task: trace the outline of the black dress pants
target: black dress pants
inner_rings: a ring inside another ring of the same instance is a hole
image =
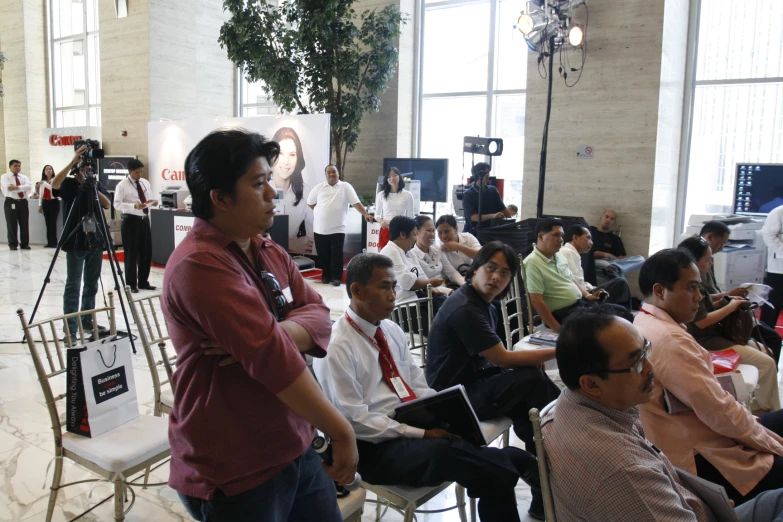
[[[134,288],[145,287],[149,285],[148,279],[151,265],[151,232],[149,218],[145,217],[127,215],[123,218],[121,230],[123,244],[125,275],[126,284]]]
[[[587,308],[599,306],[599,304],[608,309],[612,310],[614,314],[627,320],[633,323],[633,316],[628,308],[620,305],[608,302],[603,303],[599,303],[596,301],[589,301],[585,298],[581,298],[576,302],[574,304],[564,308],[552,311],[552,314],[557,321],[562,325],[569,315],[580,308]]]
[[[502,416],[512,419],[514,432],[525,444],[526,450],[535,455],[536,451],[533,439],[532,424],[529,419],[529,410],[533,408],[541,409],[560,396],[560,390],[549,378],[545,372],[535,367],[524,367],[508,370],[492,367],[480,371],[475,381],[465,386],[470,401],[479,419],[486,420]]]
[[[783,274],[766,272],[765,275],[764,283],[772,288],[767,300],[775,307],[772,308],[767,305],[762,306],[761,320],[772,328],[776,326],[783,302]]]
[[[342,281],[343,268],[343,253],[345,238],[345,233],[323,235],[323,234],[314,233],[314,241],[317,254],[322,272],[322,282]]]
[[[403,485],[411,487],[433,487],[447,481],[455,481],[466,488],[470,497],[478,498],[478,511],[481,522],[514,522],[519,521],[514,488],[526,463],[523,450],[516,448],[506,448],[478,447],[461,439],[448,437],[441,439],[417,439],[401,437],[376,443],[357,440],[359,456],[358,472],[368,483],[376,485]]]
[[[751,500],[764,491],[783,488],[783,456],[773,455],[773,463],[771,468],[761,481],[746,495],[740,494],[719,471],[699,453],[695,458],[698,476],[704,479],[724,487],[729,498],[734,501],[736,506]],[[764,427],[777,434],[783,436],[783,409],[762,415],[758,420]]]
[[[609,280],[603,284],[595,288],[591,293],[595,294],[601,289],[605,290],[609,293],[609,297],[606,302],[622,306],[628,310],[632,310],[632,293],[629,284],[625,278],[621,277],[617,277]]]
[[[57,232],[57,221],[60,205],[60,200],[55,199],[41,201],[46,226],[47,246],[52,247],[56,247],[58,241]]]
[[[21,245],[22,248],[29,246],[29,205],[27,199],[20,200],[7,197],[4,203],[4,210],[7,226],[7,238],[9,247],[17,247]],[[20,231],[17,235],[17,227]]]

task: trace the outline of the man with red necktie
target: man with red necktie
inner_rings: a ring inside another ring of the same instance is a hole
[[[519,479],[538,487],[537,461],[531,454],[518,448],[478,447],[441,429],[421,429],[398,422],[393,418],[395,408],[404,402],[436,394],[428,385],[423,373],[410,356],[404,331],[389,319],[395,304],[395,278],[392,260],[380,254],[361,254],[350,260],[346,272],[346,286],[350,302],[349,310],[334,324],[326,358],[314,360],[314,371],[326,395],[349,421],[355,432],[359,454],[359,473],[370,484],[418,487],[435,486],[447,481],[455,481],[467,488],[469,496],[479,498],[478,509],[481,522],[497,521],[510,522],[520,521],[514,489]]]
[[[21,173],[21,161],[13,159],[9,163],[9,172],[0,177],[0,183],[5,200],[4,207],[7,229],[8,244],[11,250],[16,250],[20,245],[23,250],[29,250],[29,215],[28,194],[33,189],[29,178]],[[17,227],[19,231],[19,237],[17,233]]]

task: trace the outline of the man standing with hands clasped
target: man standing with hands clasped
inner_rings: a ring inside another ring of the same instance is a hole
[[[150,199],[151,191],[150,183],[141,177],[144,166],[142,162],[136,159],[131,159],[128,163],[129,177],[123,180],[117,185],[114,200],[114,208],[122,212],[122,237],[124,253],[125,278],[133,293],[138,293],[139,289],[156,290],[148,281],[151,263],[151,233],[149,217],[149,206],[155,206],[159,203]]]
[[[4,209],[7,227],[8,244],[11,250],[16,250],[21,245],[22,249],[29,250],[29,221],[28,194],[32,188],[31,182],[25,175],[21,174],[21,162],[17,160],[10,160],[9,165],[9,172],[3,175],[0,179],[3,195],[5,196]],[[17,226],[21,237],[17,238]]]

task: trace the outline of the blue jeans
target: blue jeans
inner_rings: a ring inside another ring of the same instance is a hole
[[[67,275],[63,299],[63,310],[65,314],[94,309],[95,305],[95,299],[98,289],[98,282],[101,272],[103,251],[70,250],[66,252]],[[71,333],[78,332],[78,328],[75,318],[70,318],[67,323]],[[83,318],[83,325],[90,327],[91,317]],[[81,306],[79,308],[80,296],[81,289]]]
[[[342,517],[337,502],[334,482],[326,475],[321,466],[321,458],[310,447],[306,452],[273,477],[260,485],[248,491],[229,497],[217,488],[211,500],[204,500],[179,493],[180,498],[191,516],[199,522],[307,522],[311,521],[328,522],[342,522]]]

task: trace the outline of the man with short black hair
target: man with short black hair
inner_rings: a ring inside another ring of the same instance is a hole
[[[713,372],[713,364],[709,354],[687,331],[683,325],[694,321],[702,296],[699,290],[701,278],[692,256],[687,250],[665,249],[651,256],[640,270],[639,283],[645,302],[633,323],[654,348],[649,358],[655,367],[656,386],[650,402],[640,406],[640,415],[647,436],[675,465],[725,487],[728,495],[737,505],[753,498],[762,491],[783,488],[783,411],[770,412],[758,418],[722,388]],[[667,412],[664,389],[692,410],[673,414]]]
[[[146,290],[156,290],[149,283],[149,278],[151,263],[151,231],[149,217],[149,206],[155,206],[159,203],[151,199],[151,184],[142,177],[144,166],[142,162],[137,159],[129,159],[128,166],[129,176],[118,183],[115,189],[114,202],[114,208],[122,213],[122,234],[125,274],[125,281],[131,288],[131,292],[138,293],[139,289]]]
[[[471,170],[473,183],[466,188],[463,194],[463,210],[465,222],[463,231],[475,235],[476,224],[480,222],[482,227],[490,220],[512,217],[512,211],[504,204],[497,188],[489,184],[489,179],[491,167],[488,163],[481,162],[474,165]],[[479,216],[479,206],[482,214]]]
[[[28,196],[33,187],[29,178],[21,173],[21,164],[19,160],[12,159],[9,163],[9,172],[4,174],[0,178],[0,186],[5,197],[4,208],[7,230],[8,245],[11,250],[17,250],[20,246],[24,250],[29,250],[29,209]],[[17,227],[20,231],[17,236]]]
[[[76,152],[70,163],[55,176],[52,181],[53,196],[62,198],[63,218],[63,229],[61,237],[62,250],[66,252],[67,274],[63,297],[63,310],[64,314],[94,309],[103,258],[103,252],[108,246],[99,224],[101,217],[98,213],[110,207],[110,200],[107,192],[97,179],[87,180],[91,165],[80,160],[82,155],[86,150],[86,146],[82,146]],[[76,318],[69,318],[68,325],[72,342],[77,339],[78,332]],[[91,316],[82,317],[82,322],[85,329],[93,329]],[[94,183],[100,206],[96,208],[90,183]]]
[[[714,518],[709,506],[685,485],[667,457],[647,440],[639,418],[639,405],[648,403],[656,385],[650,355],[657,348],[643,337],[630,323],[599,307],[577,311],[563,324],[556,350],[560,375],[567,387],[558,399],[555,409],[543,418],[542,427],[557,520],[563,522],[633,521],[638,522],[712,522]],[[761,495],[735,511],[741,522],[771,522],[781,514],[781,489]]]
[[[469,496],[479,498],[478,511],[481,522],[519,522],[514,487],[519,478],[534,486],[539,486],[536,459],[529,453],[514,447],[497,448],[476,446],[441,429],[421,429],[394,421],[395,409],[407,401],[430,396],[436,392],[428,387],[421,370],[412,359],[404,331],[389,319],[395,304],[395,271],[390,258],[377,254],[360,254],[350,261],[346,270],[346,290],[351,302],[346,313],[335,322],[327,356],[314,362],[314,371],[325,393],[350,422],[358,439],[359,471],[363,479],[373,485],[400,485],[414,487],[432,487],[447,481],[455,481],[467,488]]]

